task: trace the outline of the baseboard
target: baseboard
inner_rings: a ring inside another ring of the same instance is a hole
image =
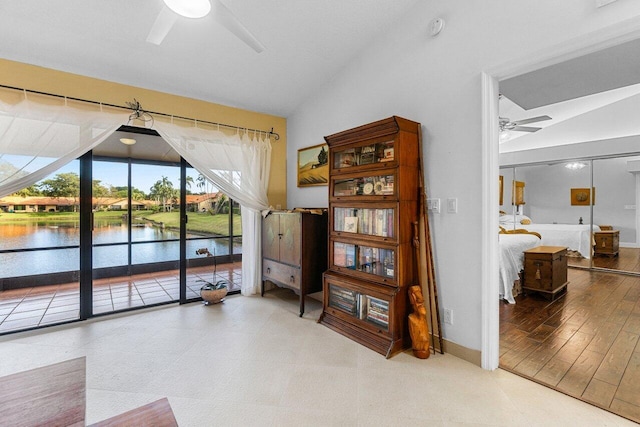
[[[481,350],[476,350],[470,349],[453,342],[444,339],[443,341],[444,353],[447,353],[471,363],[480,367],[481,367]],[[439,351],[439,345],[437,336],[435,340],[436,347],[436,351]]]

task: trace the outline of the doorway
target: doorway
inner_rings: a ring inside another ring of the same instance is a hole
[[[485,192],[487,204],[483,205],[486,231],[486,246],[492,253],[487,255],[483,263],[487,267],[483,279],[483,331],[482,358],[484,367],[488,369],[498,368],[498,359],[503,350],[498,344],[499,330],[499,309],[503,307],[496,302],[498,278],[492,274],[492,266],[498,265],[498,261],[493,255],[498,253],[497,245],[492,235],[498,216],[498,210],[494,208],[499,205],[498,188],[494,183],[498,182],[499,157],[498,152],[499,137],[498,118],[499,114],[498,105],[499,81],[535,70],[551,63],[556,64],[580,55],[620,44],[640,37],[640,32],[636,29],[631,31],[610,28],[595,35],[590,41],[576,41],[541,54],[536,58],[496,70],[483,75],[483,115],[484,131],[483,140]],[[621,286],[616,293],[628,292],[633,286],[627,277],[612,275],[609,283],[597,283],[598,287],[604,285],[600,292],[603,297],[615,287]],[[637,412],[625,412],[618,407],[595,404],[627,417],[637,417]],[[575,275],[576,288],[587,285],[591,279]],[[557,384],[564,378],[571,378],[569,366],[562,374]],[[568,392],[572,395],[594,403],[594,401],[583,396]],[[557,320],[568,314],[559,309]],[[589,188],[593,186],[588,183],[582,187]],[[587,272],[575,271],[580,274],[592,274]],[[625,294],[617,304],[622,304]],[[583,349],[593,341],[589,340]],[[507,192],[506,199],[511,196]],[[627,379],[627,383],[634,382]]]

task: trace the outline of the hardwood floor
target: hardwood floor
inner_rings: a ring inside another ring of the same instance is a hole
[[[500,367],[640,423],[640,285],[640,277],[569,268],[568,273],[569,285],[565,294],[553,301],[549,301],[535,293],[516,297],[516,305],[505,303],[500,304]]]
[[[597,255],[593,257],[593,267],[597,267],[629,272],[640,272],[640,249],[630,248],[619,248],[619,256]],[[590,267],[590,260],[583,258],[573,258],[569,257],[568,262],[569,266]]]

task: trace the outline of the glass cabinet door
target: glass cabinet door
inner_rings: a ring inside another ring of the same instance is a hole
[[[384,196],[395,195],[394,186],[395,178],[393,174],[385,175],[349,177],[334,179],[332,185],[332,197],[357,196]]]
[[[333,241],[331,249],[332,254],[331,261],[333,267],[340,271],[345,269],[374,275],[386,278],[395,279],[395,250],[365,245],[362,245]]]
[[[338,233],[345,232],[372,236],[393,238],[395,235],[394,224],[395,208],[386,208],[342,207],[334,207],[333,212],[333,231]]]
[[[328,302],[329,306],[372,325],[384,331],[389,331],[389,301],[343,287],[330,283],[329,286],[329,293]]]
[[[373,142],[362,145],[341,150],[336,150],[333,154],[333,169],[344,169],[358,166],[371,165],[382,162],[389,162],[395,160],[394,151],[394,140],[389,141]]]

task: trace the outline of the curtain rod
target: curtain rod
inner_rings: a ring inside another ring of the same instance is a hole
[[[165,116],[166,117],[171,117],[184,120],[191,121],[213,125],[221,126],[232,129],[264,133],[273,136],[276,141],[280,139],[279,133],[274,132],[273,127],[268,131],[261,130],[226,124],[201,120],[163,113],[143,110],[140,110],[145,113]],[[122,109],[129,111],[133,108],[123,106],[100,102],[78,98],[27,89],[21,88],[0,84],[0,88],[3,88],[43,95],[72,100]]]

